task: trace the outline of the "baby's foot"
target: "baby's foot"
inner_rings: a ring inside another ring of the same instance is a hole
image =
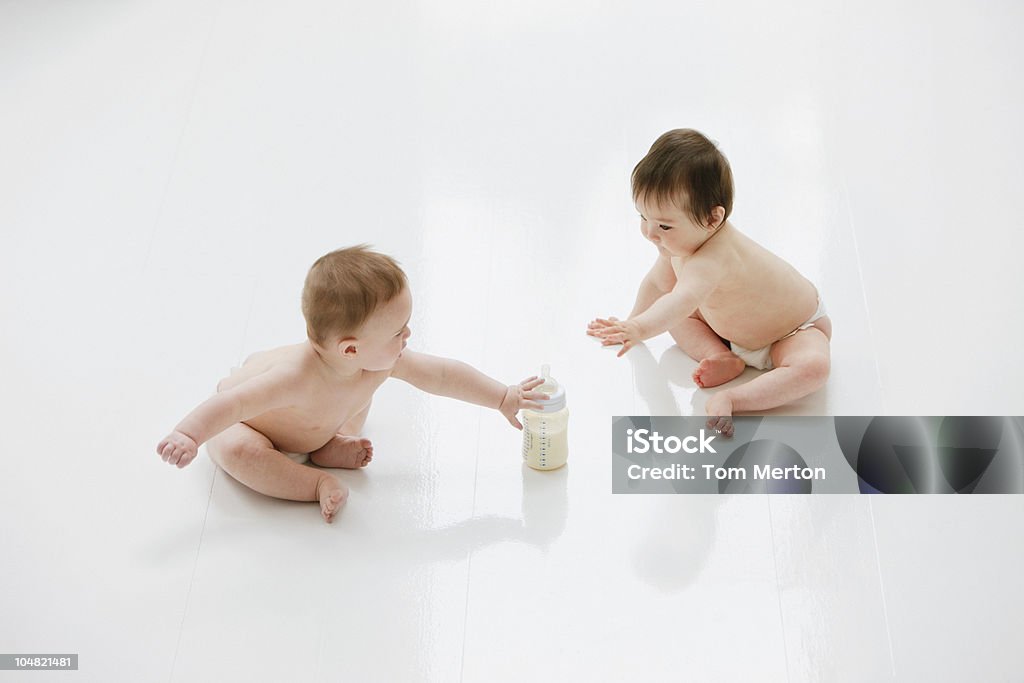
[[[324,467],[356,469],[366,466],[372,460],[373,452],[373,446],[369,439],[338,434],[324,446],[310,454],[310,458],[316,465]]]
[[[725,437],[729,437],[733,436],[734,428],[734,423],[732,417],[733,405],[726,392],[719,392],[710,398],[706,404],[706,411],[708,418],[706,425],[709,429],[713,429],[721,434]]]
[[[336,513],[346,501],[348,496],[348,489],[344,486],[334,477],[330,475],[325,475],[318,481],[317,492],[318,498],[321,508],[321,512],[324,519],[327,523],[331,523]]]
[[[716,355],[702,360],[692,376],[693,380],[699,387],[706,388],[714,387],[734,379],[742,373],[745,367],[744,361],[733,353],[729,352]]]

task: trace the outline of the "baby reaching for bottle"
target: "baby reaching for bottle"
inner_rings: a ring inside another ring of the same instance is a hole
[[[373,460],[373,443],[359,436],[369,410],[372,396],[385,380],[394,376],[430,393],[451,397],[498,410],[515,428],[523,428],[516,416],[521,408],[537,408],[546,395],[535,390],[544,380],[534,376],[507,387],[462,362],[406,350],[412,301],[405,274],[393,259],[361,246],[334,251],[318,259],[307,274],[301,304],[307,324],[307,339],[301,343],[252,354],[242,366],[218,384],[216,393],[188,414],[156,448],[163,460],[180,468],[191,463],[204,441],[212,460],[241,483],[268,496],[297,501],[318,501],[324,520],[330,523],[347,498],[348,490],[332,473],[303,464],[304,459],[324,468],[361,468]]]

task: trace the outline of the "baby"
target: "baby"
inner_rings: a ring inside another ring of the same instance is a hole
[[[604,345],[622,344],[618,357],[644,340],[668,331],[681,349],[699,363],[692,377],[698,387],[711,388],[736,378],[747,365],[769,371],[747,383],[714,394],[707,402],[708,425],[731,437],[733,429],[731,417],[735,411],[760,411],[788,403],[821,389],[829,376],[831,325],[815,286],[785,261],[752,240],[728,222],[733,200],[732,172],[726,158],[711,141],[695,130],[681,129],[667,132],[658,139],[632,172],[632,195],[641,219],[641,233],[659,250],[655,263],[641,283],[633,309],[627,320],[595,318],[588,326],[587,334],[600,338]]]
[[[307,459],[325,468],[361,468],[374,457],[371,441],[359,437],[374,393],[387,378],[396,377],[428,392],[497,409],[515,428],[523,428],[516,416],[520,408],[541,408],[534,400],[548,397],[535,390],[544,380],[533,376],[516,385],[505,386],[461,362],[406,350],[412,301],[405,274],[392,258],[359,246],[331,252],[317,260],[308,273],[302,296],[302,308],[307,324],[307,341],[254,354],[217,385],[217,393],[189,413],[156,448],[163,460],[180,468],[190,464],[205,441],[211,458],[232,477],[260,493],[282,499],[319,502],[323,519],[330,524],[349,492],[332,473],[301,464]]]

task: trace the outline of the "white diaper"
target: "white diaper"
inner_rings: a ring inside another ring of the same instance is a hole
[[[730,342],[731,350],[745,362],[747,366],[762,370],[770,370],[774,367],[770,356],[771,344],[756,350],[750,350]],[[827,314],[824,304],[819,295],[817,309],[811,317],[803,324],[777,341],[780,341],[794,335],[798,332],[811,327],[815,321]]]
[[[284,452],[282,451],[284,455],[293,461],[299,464],[305,464],[309,459],[309,454],[305,453],[298,453]]]

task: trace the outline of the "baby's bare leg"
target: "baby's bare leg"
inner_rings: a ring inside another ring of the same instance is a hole
[[[692,377],[696,385],[705,388],[720,385],[733,379],[743,372],[745,365],[744,361],[731,351],[716,333],[708,326],[699,313],[694,314],[669,331],[679,347],[692,358],[700,362]]]
[[[826,383],[830,370],[830,356],[829,339],[823,330],[816,326],[807,329],[774,344],[771,353],[774,369],[747,383],[715,394],[706,404],[706,411],[709,416],[731,416],[734,412],[765,410],[789,403],[820,389]]]
[[[310,459],[315,464],[322,467],[355,469],[368,465],[373,456],[373,447],[370,440],[358,436],[364,426],[370,407],[369,402],[366,407],[347,421],[336,436],[324,446],[310,454]]]
[[[282,499],[300,501],[319,501],[324,520],[330,523],[348,496],[348,490],[331,474],[296,463],[275,449],[267,437],[242,422],[226,430],[207,443],[207,449],[214,462],[241,483],[262,494]]]

